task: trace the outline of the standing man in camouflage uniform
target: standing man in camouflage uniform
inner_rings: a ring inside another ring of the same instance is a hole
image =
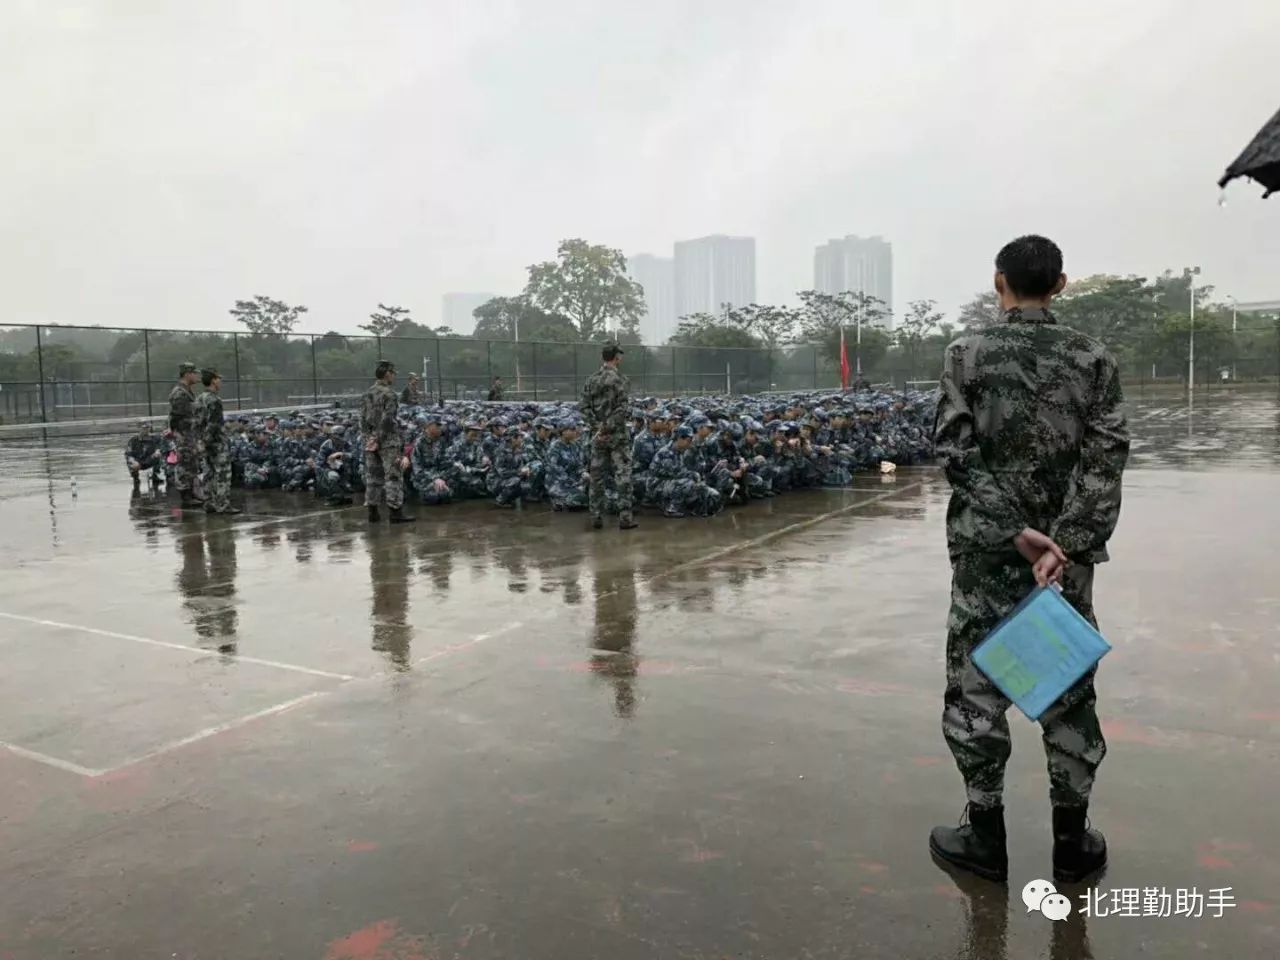
[[[365,453],[366,493],[369,521],[375,523],[380,521],[380,505],[384,502],[390,508],[390,523],[408,523],[417,518],[403,512],[404,487],[403,472],[410,464],[404,453],[404,446],[397,417],[398,397],[394,390],[395,366],[388,361],[381,361],[375,369],[375,382],[363,396],[361,410],[361,427]]]
[[[194,385],[199,378],[195,365],[188,361],[179,365],[178,381],[169,395],[170,412],[169,417],[169,427],[173,434],[178,459],[175,471],[175,484],[180,494],[182,507],[193,508],[201,505],[203,501],[193,495],[193,484],[200,467],[198,449],[193,420],[195,404]]]
[[[1059,247],[1041,236],[1024,236],[1006,245],[996,258],[995,284],[1004,312],[1004,323],[955,340],[947,349],[934,430],[936,449],[953,490],[945,524],[953,574],[947,648],[943,732],[966,784],[969,823],[933,829],[929,846],[936,857],[994,881],[1008,877],[1002,797],[1005,766],[1011,750],[1006,698],[971,661],[971,653],[1004,616],[1036,586],[1060,581],[1064,597],[1092,624],[1093,566],[1108,559],[1106,545],[1117,523],[1128,442],[1117,363],[1098,341],[1056,324],[1048,304],[1066,283]],[[1104,836],[1085,824],[1090,792],[1105,751],[1091,670],[1041,717],[1053,808],[1054,878],[1061,882],[1079,882],[1106,864]]]
[[[195,419],[196,434],[203,448],[203,487],[207,497],[204,510],[208,513],[234,515],[241,512],[230,505],[231,465],[229,442],[225,429],[223,406],[220,396],[221,378],[215,370],[207,369],[201,372],[201,379],[206,389],[196,401]]]
[[[633,490],[631,476],[632,445],[629,426],[630,403],[628,397],[628,382],[618,369],[624,352],[618,344],[609,341],[602,349],[602,367],[588,379],[582,391],[581,406],[591,439],[589,501],[592,528],[600,530],[603,526],[606,473],[611,476],[617,492],[620,530],[629,530],[638,526],[632,515]]]

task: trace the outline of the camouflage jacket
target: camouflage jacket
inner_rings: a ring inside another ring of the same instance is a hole
[[[453,460],[450,454],[450,440],[442,433],[434,439],[424,432],[415,443],[411,457],[413,473],[425,476],[429,480],[443,479],[452,469]]]
[[[695,448],[691,446],[682,451],[677,449],[673,440],[662,447],[655,455],[650,467],[650,472],[653,477],[662,481],[684,480],[701,481],[702,477],[699,458]]]
[[[655,455],[662,444],[661,439],[651,431],[645,430],[635,437],[632,448],[633,472],[642,472],[648,470]]]
[[[374,437],[377,441],[380,448],[393,448],[397,450],[402,446],[399,423],[397,417],[398,397],[392,388],[380,381],[374,383],[362,397],[360,424],[362,434],[366,439]]]
[[[161,447],[160,438],[150,435],[144,436],[134,436],[128,441],[125,452],[126,461],[132,459],[145,466],[161,459]]]
[[[193,418],[196,399],[193,390],[183,383],[177,383],[172,390],[168,398],[170,406],[169,428],[178,433],[188,433],[193,427]]]
[[[1106,544],[1117,523],[1121,500],[1121,480],[1129,446],[1118,367],[1109,352],[1096,340],[1056,324],[1048,310],[1008,310],[1003,323],[956,340],[947,349],[934,428],[935,447],[953,490],[947,514],[947,536],[950,555],[1012,549],[1009,541],[1026,526],[1048,534],[1077,562],[1094,563],[1107,560]]]
[[[580,407],[591,434],[601,431],[607,432],[615,442],[629,438],[630,403],[628,397],[628,380],[614,367],[604,363],[598,371],[589,377],[582,391]]]
[[[508,443],[497,450],[493,459],[493,468],[496,475],[502,479],[509,479],[518,476],[521,469],[529,465],[526,453],[523,447],[517,450]]]
[[[212,390],[207,390],[198,397],[195,404],[194,421],[195,436],[204,443],[205,447],[212,450],[219,449],[226,445],[223,406],[220,396]]]
[[[547,487],[552,488],[570,488],[582,484],[582,475],[586,470],[584,446],[580,442],[568,443],[561,439],[556,439],[550,446],[544,465]]]

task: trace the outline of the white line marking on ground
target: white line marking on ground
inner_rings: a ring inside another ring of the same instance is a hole
[[[203,656],[221,656],[215,651],[192,646],[74,624],[30,617],[0,611],[1,618],[57,629],[71,630],[109,638],[125,640],[148,645],[199,654]],[[343,681],[355,680],[355,676],[338,673],[292,664],[235,654],[227,656],[236,661]]]
[[[131,758],[108,769],[93,772],[91,776],[102,776],[111,774],[216,735],[245,725],[259,719],[282,713],[305,702],[328,695],[330,691],[315,691],[264,709],[251,714],[209,727],[189,736],[171,742],[139,756]]]
[[[84,767],[77,764],[19,746],[8,742],[0,741],[0,748],[3,748],[16,755],[58,769],[85,777],[95,777],[104,772]]]
[[[418,666],[427,663],[444,656],[469,648],[478,644],[518,629],[524,625],[522,621],[514,621],[494,630],[480,633],[468,640],[460,643],[447,646],[413,662],[413,666]]]

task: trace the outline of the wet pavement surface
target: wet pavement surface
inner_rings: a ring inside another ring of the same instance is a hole
[[[240,518],[185,517],[166,497],[131,500],[117,437],[0,441],[0,960],[59,957],[416,960],[443,958],[893,958],[1272,957],[1280,955],[1280,575],[1280,406],[1272,396],[1224,397],[1193,413],[1170,401],[1134,403],[1135,454],[1112,562],[1099,570],[1095,603],[1113,649],[1099,672],[1100,711],[1110,746],[1090,813],[1113,847],[1102,889],[1231,889],[1237,905],[1220,917],[1078,916],[1055,924],[1021,904],[1022,884],[1050,874],[1047,785],[1037,728],[1016,715],[1009,779],[1010,887],[952,878],[927,857],[928,827],[958,819],[964,795],[939,731],[948,578],[944,539],[945,481],[930,468],[859,478],[854,489],[788,495],[702,521],[643,516],[640,530],[590,532],[582,515],[502,511],[477,503],[427,510],[411,528],[370,528],[359,509],[323,510],[309,495],[251,495]]]

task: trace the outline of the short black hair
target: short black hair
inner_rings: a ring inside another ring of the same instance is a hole
[[[614,360],[618,356],[623,354],[624,352],[618,344],[608,343],[602,349],[602,358],[605,362]]]
[[[384,360],[379,362],[375,370],[375,379],[380,380],[385,377],[388,372],[395,372],[395,365],[389,361]]]
[[[1029,298],[1044,298],[1051,294],[1063,271],[1063,259],[1061,250],[1054,242],[1045,237],[1037,235],[1024,235],[1006,244],[999,252],[995,261],[996,270],[1003,275],[1010,290],[1017,295]]]
[[[206,369],[201,372],[201,380],[204,386],[209,387],[213,380],[221,377],[216,370],[210,369]]]

